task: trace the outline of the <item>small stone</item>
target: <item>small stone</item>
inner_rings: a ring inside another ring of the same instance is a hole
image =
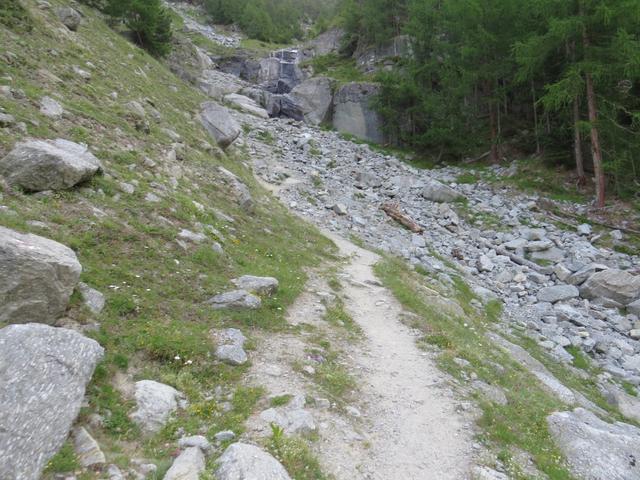
[[[194,243],[201,243],[207,239],[206,234],[193,232],[187,229],[182,229],[178,234],[178,238],[190,241]]]
[[[8,127],[12,126],[15,122],[15,118],[11,115],[3,113],[0,112],[0,127]]]
[[[335,213],[342,216],[347,214],[348,213],[347,209],[343,204],[337,203],[330,208],[335,212]]]
[[[174,461],[172,465],[165,475],[163,480],[197,480],[200,478],[200,474],[205,470],[205,459],[204,454],[199,447],[189,447],[182,452]]]
[[[78,289],[86,306],[87,306],[92,313],[97,314],[101,313],[104,307],[105,303],[105,299],[104,295],[100,292],[92,288],[85,283],[81,282],[78,285]]]
[[[64,111],[63,107],[55,100],[52,97],[44,96],[40,101],[40,113],[48,117],[53,118],[58,118],[63,115]]]
[[[222,309],[226,308],[233,309],[257,309],[261,307],[261,299],[245,290],[237,290],[231,291],[217,295],[209,299],[206,303],[210,304],[215,309]]]
[[[227,431],[222,431],[215,434],[214,437],[216,441],[221,442],[233,440],[236,436],[234,432],[229,430],[225,430]]]
[[[592,233],[592,229],[591,225],[585,223],[580,225],[577,228],[577,233],[582,236],[586,236],[591,234]]]
[[[178,442],[179,447],[183,449],[191,447],[196,447],[200,448],[205,455],[209,454],[211,450],[211,445],[207,438],[201,435],[193,435],[195,436],[182,437]]]
[[[73,430],[73,437],[74,449],[78,458],[80,465],[86,468],[98,465],[102,465],[106,463],[105,457],[98,444],[88,432],[83,427],[79,427]]]
[[[234,285],[240,289],[247,290],[247,291],[262,295],[270,295],[276,292],[279,284],[278,279],[271,277],[261,277],[249,275],[244,275],[244,276],[231,280]]]

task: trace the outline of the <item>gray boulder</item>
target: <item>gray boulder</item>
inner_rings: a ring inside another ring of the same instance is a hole
[[[70,7],[61,7],[56,10],[57,15],[60,20],[69,30],[76,32],[81,22],[81,15],[77,11]]]
[[[168,420],[170,415],[178,409],[186,407],[186,401],[183,394],[172,387],[161,383],[150,380],[142,380],[135,383],[135,397],[137,409],[131,413],[130,418],[139,425],[143,432],[150,434],[159,431]]]
[[[233,309],[256,309],[260,308],[261,304],[260,298],[242,289],[222,293],[211,298],[206,303],[210,304],[215,309],[222,309],[226,308]]]
[[[266,110],[259,105],[256,101],[246,96],[235,93],[232,93],[224,96],[224,100],[235,107],[244,112],[252,114],[261,118],[268,118],[269,116]]]
[[[193,446],[185,449],[174,461],[172,465],[163,478],[166,480],[199,480],[201,474],[205,468],[205,457],[202,449],[197,446]]]
[[[588,299],[603,298],[611,300],[625,306],[640,298],[640,276],[633,275],[625,271],[614,269],[608,269],[594,274],[585,281],[580,289],[581,296]]]
[[[217,331],[215,330],[211,331],[211,336],[216,345],[215,355],[218,359],[233,365],[241,365],[247,362],[247,355],[243,348],[246,339],[240,330],[232,328]]]
[[[294,100],[303,116],[305,122],[314,125],[318,125],[329,120],[330,113],[333,95],[332,81],[326,77],[316,77],[307,80],[298,85],[291,91],[290,95]]]
[[[568,300],[572,298],[577,298],[579,295],[579,291],[574,285],[564,285],[557,285],[543,288],[538,292],[537,297],[539,302],[544,302],[555,303],[559,301]]]
[[[85,146],[63,139],[54,140],[28,140],[18,143],[10,153],[0,160],[0,175],[4,176],[9,185],[19,187],[25,190],[34,192],[46,190],[58,190],[71,188],[81,182],[86,181],[102,169],[100,162]]]
[[[627,480],[640,478],[640,464],[636,460],[640,447],[640,429],[634,426],[619,422],[611,424],[601,420],[592,413],[582,408],[578,408],[573,411],[557,412],[550,415],[547,419],[550,431],[556,442],[566,457],[572,472],[578,478],[585,480]]]
[[[271,295],[277,291],[279,284],[278,280],[273,277],[261,277],[249,275],[245,275],[230,281],[236,286],[236,287],[262,295]]]
[[[379,86],[369,83],[348,83],[339,88],[335,94],[333,101],[333,127],[340,132],[351,134],[358,138],[376,143],[383,143],[385,139],[382,130],[382,118],[370,105],[372,99],[379,91]]]
[[[200,116],[200,120],[203,126],[220,147],[225,148],[235,141],[241,132],[241,128],[226,108],[214,102],[205,102],[201,105],[202,109]]]
[[[25,323],[32,322],[52,324],[60,317],[67,307],[69,299],[78,281],[82,268],[74,252],[67,247],[52,240],[31,234],[23,234],[0,226],[0,276],[3,280],[0,284],[0,322],[11,323]]]
[[[0,479],[38,480],[49,459],[61,448],[67,438],[69,431],[79,412],[84,396],[86,387],[97,363],[103,357],[103,349],[98,343],[74,331],[39,324],[11,325],[0,330],[0,422]]]
[[[430,180],[425,186],[422,191],[422,197],[433,202],[446,203],[453,202],[464,198],[464,195],[463,195],[452,188],[435,180]]]
[[[238,442],[229,446],[217,461],[218,467],[216,471],[216,478],[219,480],[291,480],[291,478],[281,464],[274,457],[255,446]]]
[[[640,317],[640,300],[637,300],[627,305],[627,311],[631,314],[633,314]]]

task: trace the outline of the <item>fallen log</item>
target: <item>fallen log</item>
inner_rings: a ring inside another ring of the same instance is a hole
[[[408,216],[400,211],[399,205],[390,203],[382,204],[382,210],[390,217],[411,231],[415,233],[422,233],[425,229]]]

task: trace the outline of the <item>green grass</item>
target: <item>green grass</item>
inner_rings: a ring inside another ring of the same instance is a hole
[[[314,74],[318,76],[327,76],[336,80],[341,83],[357,82],[371,80],[373,79],[361,72],[357,67],[354,59],[350,57],[343,57],[336,54],[327,54],[329,55],[318,56],[306,63],[313,66]]]
[[[56,454],[51,459],[48,463],[45,469],[45,474],[63,473],[72,472],[80,468],[79,462],[74,450],[71,440],[68,440]]]
[[[18,0],[5,0],[0,5],[0,25],[3,25],[9,29],[19,33],[23,33],[30,32],[33,28],[33,21],[31,16],[27,9],[24,8]]]
[[[226,153],[205,147],[214,143],[194,118],[206,97],[174,76],[165,66],[114,32],[88,7],[78,4],[84,19],[76,35],[60,35],[55,9],[66,3],[61,0],[51,0],[52,9],[40,10],[34,0],[23,0],[37,28],[20,36],[0,25],[0,45],[17,56],[15,63],[0,63],[0,75],[13,78],[12,87],[24,90],[27,100],[0,98],[0,108],[27,124],[27,133],[0,128],[0,157],[25,135],[43,138],[70,138],[87,142],[104,164],[105,174],[76,189],[45,196],[20,194],[3,196],[3,202],[15,215],[0,212],[0,225],[45,236],[73,248],[83,268],[81,279],[107,296],[104,312],[93,317],[75,294],[66,316],[81,324],[99,323],[98,331],[90,333],[107,351],[87,390],[88,406],[83,409],[78,421],[83,424],[94,412],[105,417],[104,425],[93,432],[110,460],[126,468],[129,458],[144,457],[164,468],[170,464],[179,431],[194,434],[204,431],[210,436],[226,428],[242,434],[244,422],[265,392],[240,386],[246,366],[234,367],[213,361],[210,328],[239,327],[250,337],[252,331],[279,331],[288,329],[285,311],[303,290],[308,269],[334,257],[335,247],[314,228],[290,215],[272,196],[259,187],[251,172],[242,165],[248,159],[241,149]],[[113,379],[127,374],[131,381],[151,379],[172,385],[186,394],[191,404],[156,435],[145,439],[129,416],[135,405],[116,388]],[[215,311],[203,302],[217,293],[235,288],[229,280],[243,274],[276,276],[281,284],[277,294],[264,298],[262,307],[255,311]],[[150,133],[139,132],[124,114],[124,103],[139,100],[148,108],[145,98],[154,103],[162,118],[157,122],[150,119]],[[242,208],[217,172],[217,165],[230,170],[248,186],[257,204],[251,213]],[[56,94],[71,118],[54,121],[40,114],[37,103],[43,94]],[[161,129],[170,128],[182,137],[185,148],[181,161],[169,165],[165,159],[173,142]],[[174,241],[182,228],[205,232],[206,242],[181,247]],[[86,68],[86,61],[96,65],[88,82],[70,72],[70,64]],[[144,202],[146,192],[159,192],[152,184],[163,184],[165,195],[159,203]],[[139,185],[133,195],[121,193],[118,182],[137,180]],[[180,169],[177,187],[171,186],[165,166]],[[209,397],[219,387],[232,396],[230,401]],[[160,165],[149,173],[142,164],[145,156]],[[43,80],[38,72],[45,69],[63,81]],[[28,225],[29,219],[45,222],[50,228],[45,230]],[[221,242],[225,254],[217,254],[211,247],[214,241]],[[53,41],[59,56],[52,62],[50,51]],[[216,209],[233,218],[233,222],[224,219]],[[110,92],[118,92],[118,99],[111,99]],[[192,202],[206,206],[202,212]],[[56,466],[65,458],[56,458]]]
[[[279,407],[288,405],[293,398],[293,395],[289,394],[283,394],[285,395],[276,396],[271,398],[270,401],[270,406],[273,407]]]
[[[266,443],[267,450],[277,459],[281,462],[293,480],[330,480],[323,472],[318,460],[313,454],[305,441],[299,438],[286,436],[280,427],[272,425],[272,435]]]
[[[362,334],[362,330],[345,309],[343,301],[341,299],[337,299],[334,303],[327,308],[325,316],[325,320],[333,326],[346,330],[348,333],[350,338],[352,339],[356,338]]]

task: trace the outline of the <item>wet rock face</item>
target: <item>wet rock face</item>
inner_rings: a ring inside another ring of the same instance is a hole
[[[63,139],[54,140],[28,140],[18,143],[10,153],[0,160],[0,175],[4,176],[9,185],[21,188],[31,192],[68,189],[90,178],[102,169],[100,162],[85,146]]]
[[[32,234],[23,234],[0,226],[0,276],[3,280],[0,284],[0,321],[8,323],[25,323],[34,322],[52,324],[64,313],[72,293],[78,282],[82,268],[74,252],[66,246],[52,240]]]
[[[376,84],[354,82],[341,86],[335,94],[333,101],[333,127],[340,132],[351,134],[358,138],[376,143],[384,143],[384,136],[382,130],[382,120],[380,116],[370,105],[373,96],[378,93],[379,88]]]
[[[69,431],[79,412],[84,396],[86,387],[97,363],[103,357],[103,348],[96,342],[70,330],[32,323],[23,325],[11,325],[0,330],[0,442],[0,478],[7,479],[37,480],[49,460],[60,448],[67,438]]]

